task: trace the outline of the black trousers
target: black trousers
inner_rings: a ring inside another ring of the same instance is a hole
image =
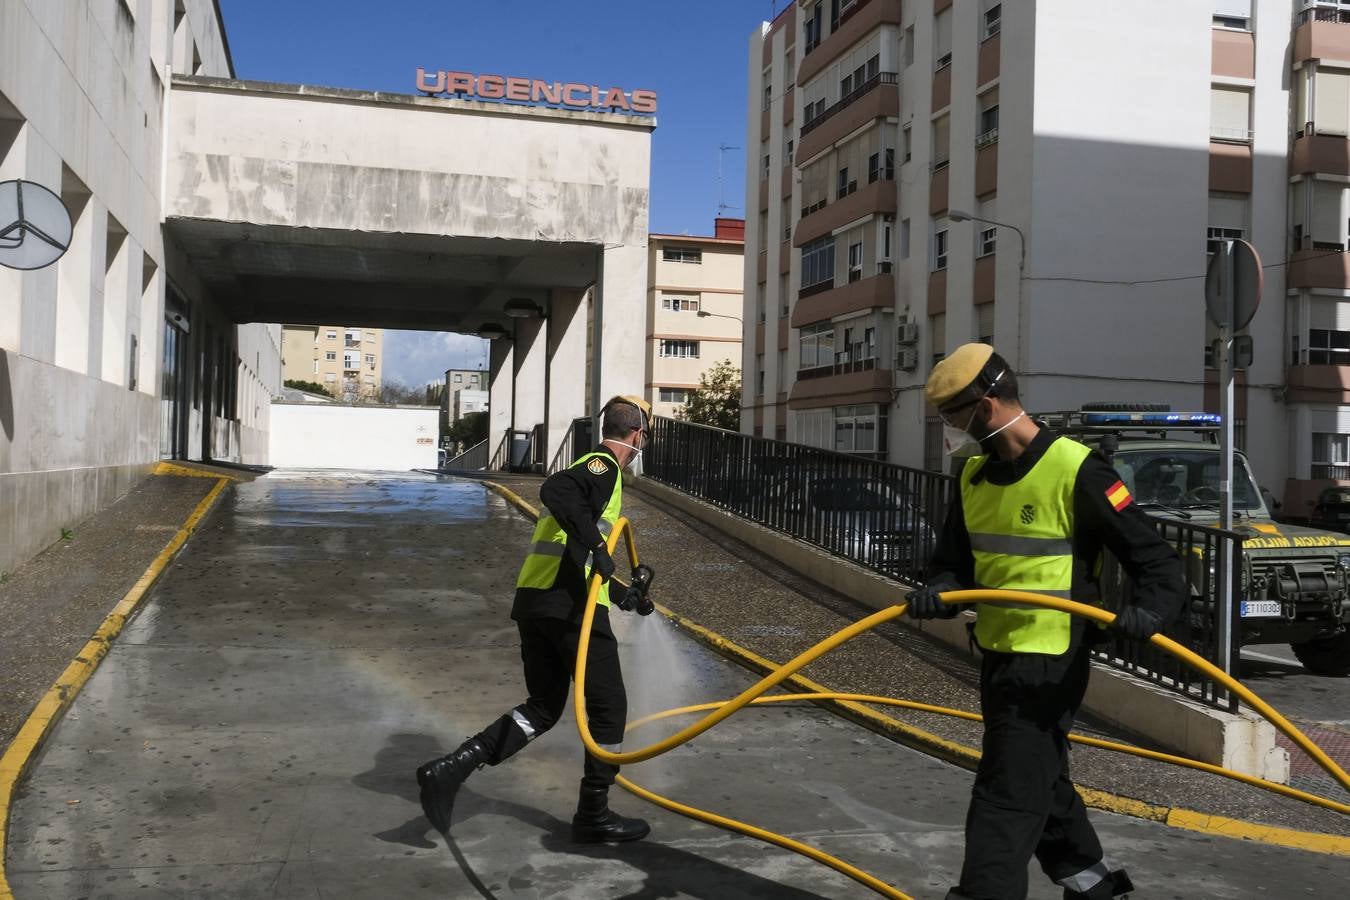
[[[1059,656],[984,651],[981,673],[981,705],[984,718],[983,754],[978,769],[966,822],[966,846],[959,893],[974,900],[1024,900],[1028,891],[1027,866],[1033,854],[1047,876],[1060,883],[1101,866],[1103,850],[1070,778],[1067,736],[1085,691],[1090,669],[1089,651],[1077,628],[1069,651]]]
[[[531,618],[517,620],[528,699],[485,729],[479,736],[489,751],[489,764],[497,766],[554,726],[565,709],[575,665],[581,626],[561,619]],[[613,635],[593,630],[587,656],[585,709],[591,733],[598,744],[616,749],[621,743],[626,725],[627,701],[616,641]],[[602,762],[586,752],[582,785],[606,789],[615,779],[620,767]]]

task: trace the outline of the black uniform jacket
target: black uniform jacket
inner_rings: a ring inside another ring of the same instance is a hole
[[[603,443],[591,452],[603,454],[585,465],[569,467],[548,477],[541,486],[539,498],[567,535],[566,548],[553,586],[547,589],[517,588],[511,615],[513,619],[558,618],[580,624],[586,600],[587,586],[584,570],[591,549],[603,540],[597,524],[610,498],[619,475],[619,466],[613,452]],[[597,605],[592,631],[612,635],[607,609]]]
[[[1073,495],[1074,512],[1072,600],[1093,605],[1099,600],[1098,563],[1103,548],[1111,550],[1134,582],[1134,603],[1158,613],[1166,624],[1180,616],[1187,592],[1181,564],[1175,550],[1160,536],[1153,521],[1131,501],[1119,510],[1106,498],[1121,477],[1096,450],[1083,463],[1076,476]],[[958,489],[955,504],[950,509],[929,566],[930,582],[943,575],[969,587],[975,586],[974,560]],[[977,475],[996,485],[1011,485],[1025,476],[1047,451],[1056,436],[1043,428],[1018,458],[1004,461],[993,454]],[[1075,616],[1075,634],[1085,620]]]

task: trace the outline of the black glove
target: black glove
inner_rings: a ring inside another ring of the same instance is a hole
[[[939,576],[923,586],[911,592],[906,599],[908,617],[918,619],[941,618],[952,618],[959,614],[961,608],[957,605],[943,603],[939,597],[941,593],[963,589],[960,584],[950,577]]]
[[[1162,617],[1151,610],[1133,605],[1126,605],[1118,614],[1112,626],[1116,631],[1133,640],[1143,642],[1161,630],[1163,624]]]
[[[592,550],[592,575],[599,573],[602,583],[608,582],[615,572],[615,565],[611,557],[606,544],[602,541],[599,545]]]

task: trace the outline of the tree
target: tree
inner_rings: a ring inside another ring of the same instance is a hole
[[[317,394],[323,394],[331,396],[331,392],[321,384],[315,382],[293,379],[284,380],[284,387]]]
[[[730,360],[723,360],[701,374],[699,388],[692,392],[687,403],[676,411],[676,417],[685,421],[738,431],[740,422],[741,372]]]
[[[450,425],[447,434],[453,446],[459,446],[466,449],[479,443],[487,438],[488,426],[488,411],[467,413]]]
[[[396,380],[388,380],[382,382],[377,393],[369,397],[371,401],[382,404],[426,405],[426,393],[424,388],[414,388]]]

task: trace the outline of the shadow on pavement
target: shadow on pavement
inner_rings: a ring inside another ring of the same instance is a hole
[[[477,793],[466,785],[458,794],[454,821],[459,824],[483,813],[508,816],[541,831],[540,845],[549,852],[594,859],[615,859],[645,874],[643,887],[623,895],[619,900],[654,900],[683,897],[729,900],[768,898],[775,900],[828,900],[822,895],[791,887],[649,839],[622,845],[577,845],[570,840],[570,823],[533,807]],[[371,768],[352,777],[351,784],[363,789],[404,799],[417,814],[396,827],[372,834],[379,840],[421,849],[433,848],[435,831],[420,812],[418,789],[413,773],[417,765],[444,751],[437,739],[425,734],[401,733],[390,735]],[[466,879],[485,900],[498,900],[459,849],[452,833],[445,836],[448,849]]]

